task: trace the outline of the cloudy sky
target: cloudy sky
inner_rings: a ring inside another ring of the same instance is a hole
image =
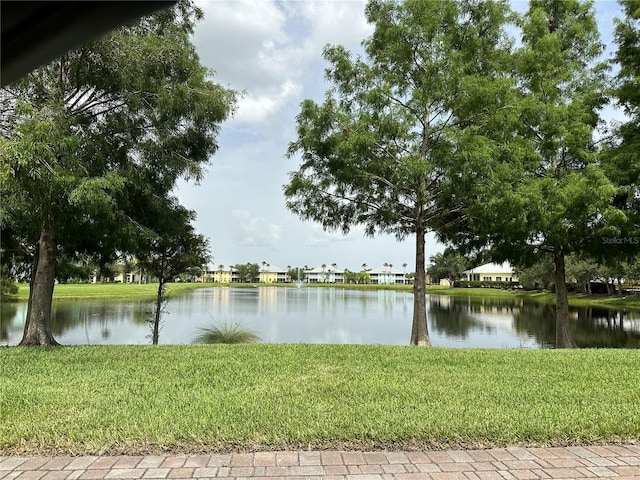
[[[355,52],[360,52],[360,42],[373,31],[364,18],[364,2],[359,0],[196,0],[205,12],[205,20],[199,24],[193,40],[203,64],[216,71],[215,81],[244,93],[234,118],[224,124],[219,139],[219,150],[213,158],[205,179],[197,186],[184,183],[179,185],[177,193],[183,204],[197,212],[196,230],[210,238],[214,265],[264,261],[280,267],[329,264],[337,263],[339,269],[359,270],[364,262],[372,268],[389,262],[401,270],[404,262],[412,272],[415,261],[413,238],[399,243],[393,236],[364,237],[361,229],[355,228],[348,236],[325,232],[316,224],[302,221],[287,211],[282,190],[289,172],[297,168],[297,160],[285,158],[286,147],[295,137],[295,118],[302,100],[310,98],[320,102],[328,86],[322,74],[326,66],[320,55],[325,44],[341,44]],[[596,0],[596,7],[603,41],[610,45],[613,19],[621,11],[616,1]],[[427,239],[427,257],[443,250],[430,235]],[[527,5],[525,1],[513,1],[514,9],[524,10]]]

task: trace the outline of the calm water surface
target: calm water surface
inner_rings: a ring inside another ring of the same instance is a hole
[[[212,288],[195,290],[168,301],[160,335],[160,343],[169,344],[192,343],[202,327],[236,322],[256,332],[264,343],[332,343],[406,345],[410,337],[413,302],[412,293],[391,291],[363,291],[308,287],[296,288],[259,287],[255,288]],[[432,344],[438,346],[508,348],[540,348],[553,347],[555,334],[554,307],[520,299],[471,299],[442,296],[428,296],[428,323]],[[54,303],[54,336],[62,344],[150,344],[150,331],[148,323],[153,307],[151,302],[64,301]],[[629,312],[595,308],[571,308],[571,315],[576,343],[581,347],[615,347],[640,348],[640,311]],[[3,304],[0,319],[0,345],[15,345],[20,341],[27,303]]]

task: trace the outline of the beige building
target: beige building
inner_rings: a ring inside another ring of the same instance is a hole
[[[197,280],[198,282],[207,283],[230,283],[238,281],[236,269],[230,266],[220,265],[216,267],[210,265],[205,269]]]
[[[466,280],[471,281],[504,282],[516,282],[518,281],[513,268],[507,261],[501,264],[489,263],[465,271]]]
[[[289,276],[286,270],[269,264],[263,264],[260,269],[259,278],[259,283],[285,283],[290,282]]]

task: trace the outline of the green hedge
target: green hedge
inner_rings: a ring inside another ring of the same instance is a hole
[[[457,282],[455,286],[462,288],[489,288],[511,290],[509,289],[519,288],[518,282],[502,281],[469,281],[464,280]]]

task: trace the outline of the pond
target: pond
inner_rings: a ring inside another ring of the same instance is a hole
[[[232,287],[198,289],[168,300],[159,339],[161,344],[177,344],[192,343],[202,328],[223,324],[237,323],[257,333],[262,342],[279,343],[375,344],[408,345],[411,329],[413,301],[411,292],[359,290],[311,287],[295,288],[273,287],[241,288]],[[432,344],[436,346],[506,348],[546,348],[554,346],[555,331],[554,306],[521,299],[465,298],[431,295],[427,297],[428,323]],[[73,301],[54,302],[54,336],[60,343],[70,345],[119,344],[150,344],[149,323],[153,302]],[[571,308],[570,312],[576,343],[581,347],[640,348],[640,311],[619,311],[593,307]],[[0,314],[0,345],[15,345],[20,341],[27,303],[2,304]]]

